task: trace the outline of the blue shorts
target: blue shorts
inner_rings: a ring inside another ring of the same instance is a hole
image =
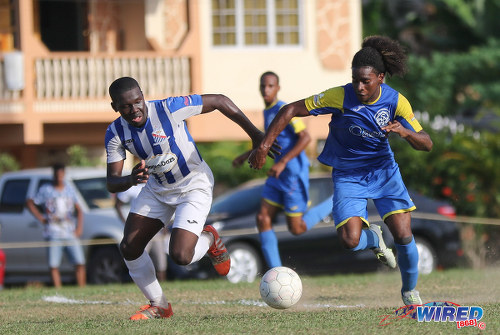
[[[270,176],[266,181],[262,193],[262,198],[268,203],[276,207],[282,208],[287,216],[300,216],[307,210],[308,204],[308,180],[306,181],[300,178],[289,178],[285,184],[279,180]]]
[[[384,220],[392,214],[412,211],[416,209],[414,204],[410,197],[402,179],[399,168],[396,162],[390,160],[378,167],[370,169],[356,169],[345,171],[333,170],[332,175],[334,186],[333,209],[333,216],[335,224],[337,228],[343,225],[352,217],[361,217],[367,226],[368,225],[367,200],[372,198],[380,216]]]
[[[81,246],[79,241],[75,236],[70,238],[51,238],[48,240],[49,244],[48,251],[48,260],[50,268],[59,268],[62,260],[63,250],[67,255],[71,263],[75,265],[85,265],[85,260],[82,246]]]

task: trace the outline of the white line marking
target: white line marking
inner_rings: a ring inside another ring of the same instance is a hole
[[[242,299],[241,300],[229,301],[222,300],[216,301],[181,301],[178,303],[197,305],[241,305],[248,306],[267,307],[266,303],[260,300]],[[119,302],[115,303],[108,301],[91,301],[71,299],[60,295],[56,295],[54,296],[43,296],[42,300],[46,302],[58,303],[73,304],[127,304],[136,305],[141,303],[128,300],[125,302]],[[367,306],[363,304],[351,305],[344,305],[322,304],[298,304],[296,305],[308,308],[363,308]]]
[[[43,296],[42,299],[43,301],[56,303],[77,304],[112,304],[112,302],[106,301],[93,301],[77,300],[64,297],[64,296],[57,295],[55,296]]]

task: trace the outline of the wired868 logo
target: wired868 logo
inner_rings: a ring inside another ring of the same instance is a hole
[[[395,310],[394,314],[383,316],[379,324],[379,325],[384,326],[401,319],[406,318],[414,319],[420,322],[452,322],[456,323],[456,328],[460,329],[464,327],[476,327],[482,330],[486,328],[485,322],[480,322],[484,314],[484,312],[482,308],[478,306],[461,306],[455,303],[446,301],[437,301],[435,302],[430,302],[423,305],[415,305],[405,306]]]

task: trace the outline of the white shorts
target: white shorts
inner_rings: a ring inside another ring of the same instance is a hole
[[[130,212],[151,218],[160,219],[166,227],[174,217],[173,228],[181,228],[200,236],[204,226],[211,207],[214,181],[212,172],[206,163],[202,162],[198,169],[193,171],[185,178],[174,184],[166,185],[158,184],[154,179],[150,179],[146,185],[141,191],[137,198],[132,201]]]

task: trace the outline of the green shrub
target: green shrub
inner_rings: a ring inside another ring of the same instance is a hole
[[[13,156],[7,153],[0,153],[0,174],[5,173],[3,172],[14,171],[19,170],[20,166],[20,165]]]
[[[433,150],[429,153],[414,150],[403,140],[395,136],[391,137],[391,145],[407,186],[433,197],[448,200],[455,206],[458,215],[465,215],[487,217],[500,217],[500,179],[499,175],[500,157],[500,135],[486,132],[479,133],[469,129],[454,134],[447,130],[435,131],[425,125],[424,129],[430,134],[434,144]]]

